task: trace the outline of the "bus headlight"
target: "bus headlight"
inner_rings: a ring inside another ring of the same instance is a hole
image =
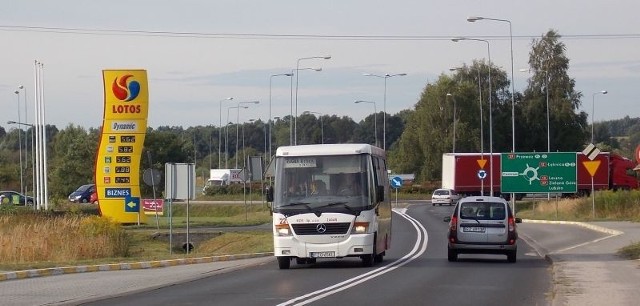
[[[359,234],[367,233],[368,232],[369,222],[355,222],[352,231],[352,233]]]
[[[278,236],[290,236],[291,234],[291,232],[288,224],[277,224],[276,226],[275,224],[275,229]]]

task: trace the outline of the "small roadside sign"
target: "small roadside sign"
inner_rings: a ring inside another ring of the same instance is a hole
[[[398,176],[391,178],[391,184],[393,188],[397,189],[401,187],[402,185],[402,178]]]
[[[156,211],[161,217],[163,215],[163,211],[164,201],[163,199],[143,199],[143,205],[144,213],[148,215],[155,215]]]
[[[487,172],[484,170],[479,170],[477,173],[477,175],[480,180],[484,180],[487,176]]]
[[[594,144],[590,143],[582,152],[583,154],[593,161],[598,155],[601,152]]]

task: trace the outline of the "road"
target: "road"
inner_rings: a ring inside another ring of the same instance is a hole
[[[507,263],[504,255],[461,255],[458,262],[448,262],[446,258],[446,236],[447,224],[441,220],[451,212],[452,207],[427,205],[423,203],[409,206],[405,213],[402,209],[394,214],[393,225],[392,250],[388,252],[383,263],[370,268],[363,268],[359,259],[320,260],[314,265],[294,265],[288,270],[279,270],[274,259],[258,265],[224,274],[200,274],[187,281],[171,282],[169,286],[156,286],[151,290],[139,290],[133,293],[118,294],[114,297],[93,299],[88,305],[122,305],[126,304],[159,305],[214,304],[223,305],[299,305],[310,303],[317,305],[381,305],[386,304],[409,305],[497,305],[549,305],[547,296],[551,289],[550,264],[537,254],[535,249],[521,241],[518,252],[518,262],[514,264]]]

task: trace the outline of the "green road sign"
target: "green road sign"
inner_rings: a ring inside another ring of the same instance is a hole
[[[577,190],[577,158],[575,152],[555,152],[547,153],[544,152],[540,153],[501,153],[501,193],[575,193]]]

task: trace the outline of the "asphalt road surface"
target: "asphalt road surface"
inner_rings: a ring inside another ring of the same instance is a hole
[[[186,281],[172,282],[168,285],[125,294],[95,299],[87,304],[92,305],[257,305],[390,305],[550,305],[551,284],[550,265],[537,251],[520,239],[517,263],[508,263],[504,255],[459,255],[459,262],[448,262],[446,254],[446,237],[447,223],[442,221],[443,217],[450,214],[452,206],[430,206],[423,202],[411,205],[406,209],[398,209],[393,217],[392,245],[383,262],[370,268],[361,267],[361,261],[357,258],[333,259],[321,259],[312,265],[298,265],[293,262],[290,270],[279,270],[275,259],[262,264],[222,274],[200,274]]]

